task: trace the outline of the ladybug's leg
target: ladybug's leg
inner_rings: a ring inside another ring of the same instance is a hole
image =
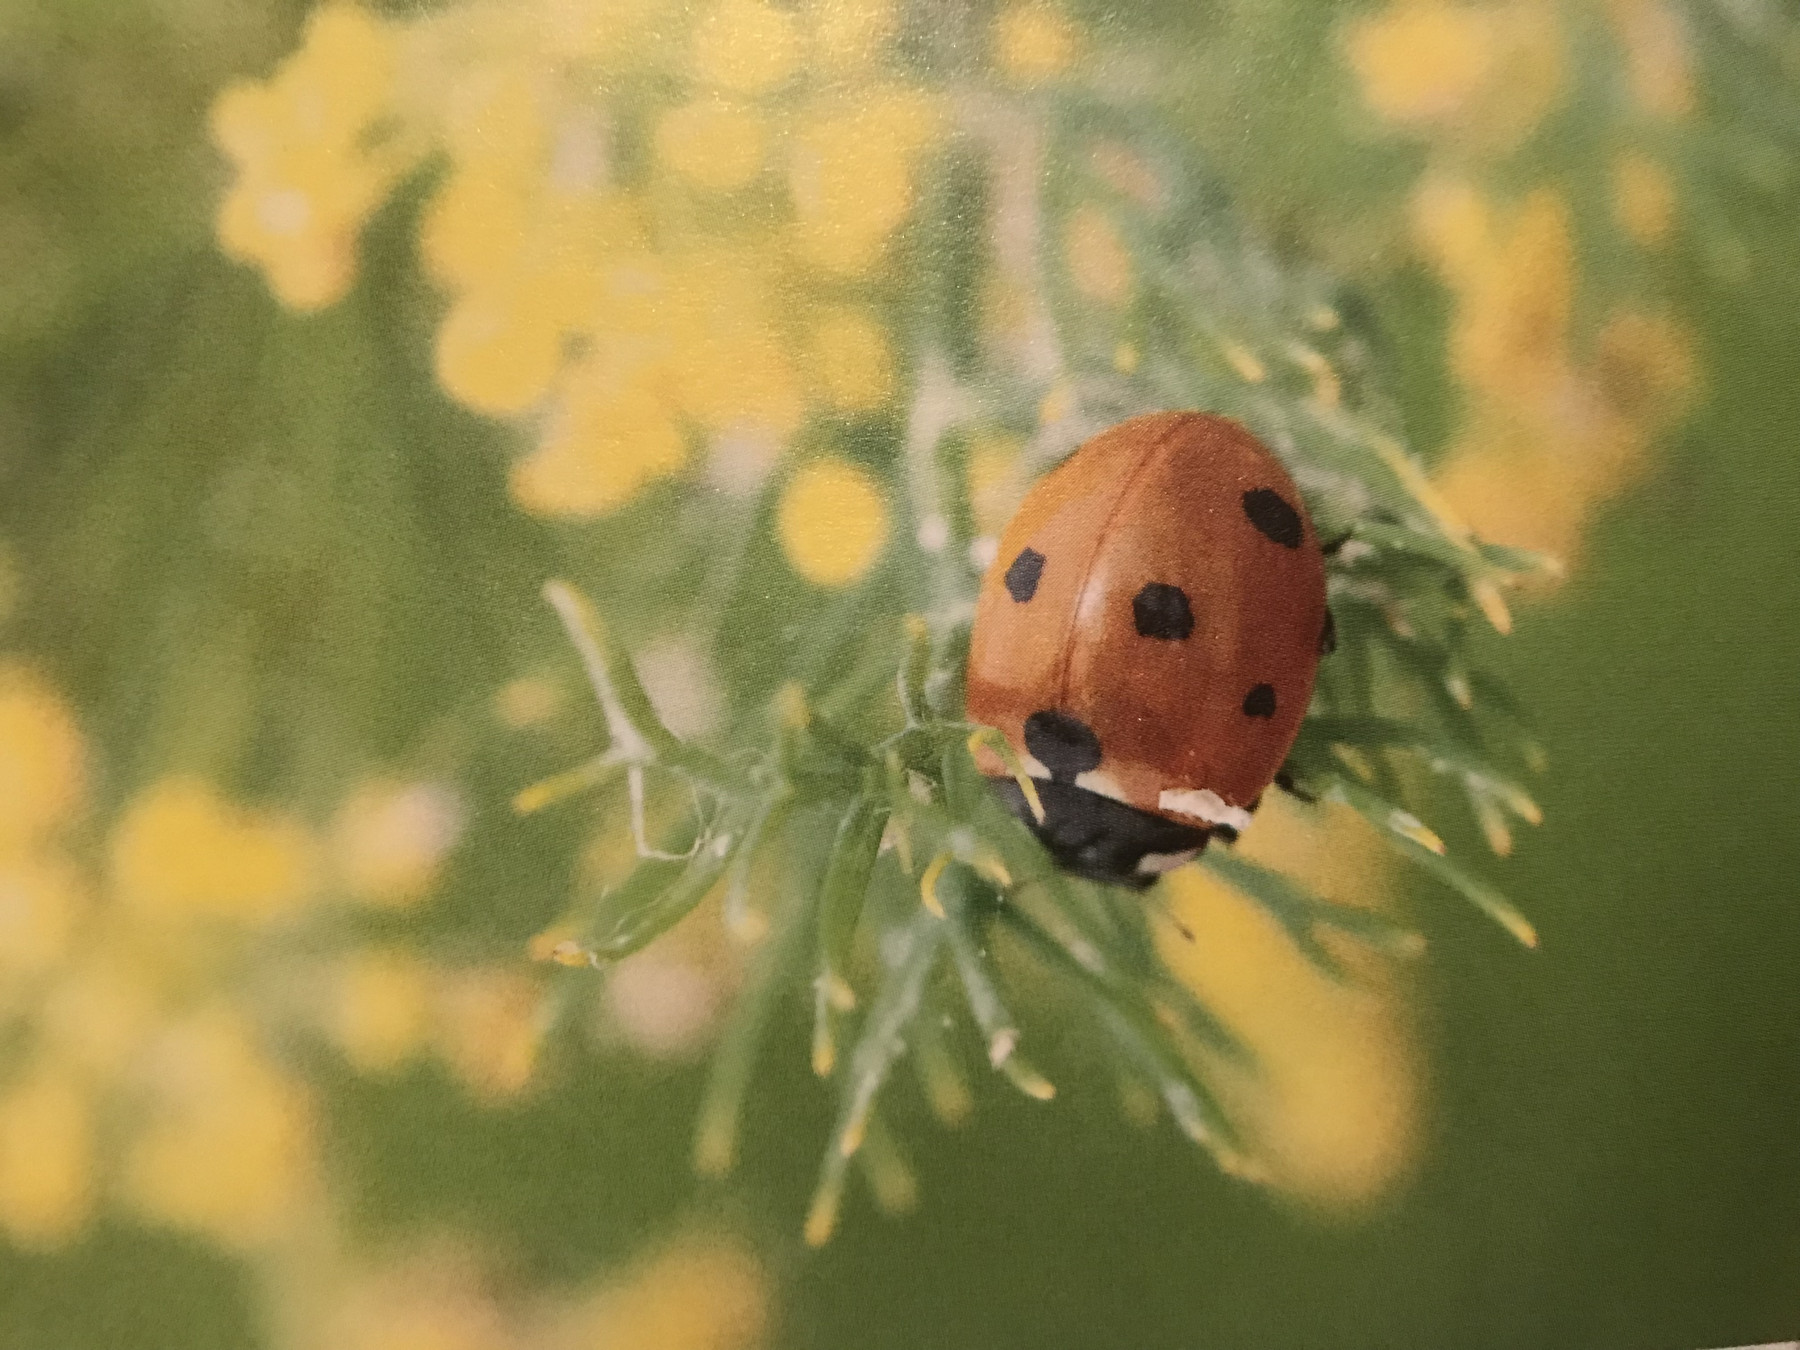
[[[1317,795],[1299,786],[1288,769],[1284,767],[1275,775],[1274,784],[1289,795],[1306,804],[1317,804],[1318,800]]]

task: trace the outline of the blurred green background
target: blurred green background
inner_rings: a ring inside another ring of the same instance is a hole
[[[1098,82],[1179,128],[1281,250],[1346,271],[1363,289],[1412,439],[1440,467],[1500,422],[1529,440],[1533,414],[1497,413],[1454,336],[1469,290],[1420,238],[1416,182],[1449,171],[1501,202],[1549,184],[1576,202],[1574,344],[1585,351],[1615,302],[1674,315],[1696,374],[1686,415],[1647,419],[1629,471],[1556,477],[1528,450],[1498,461],[1573,566],[1489,653],[1535,716],[1550,768],[1536,785],[1546,819],[1496,872],[1543,933],[1534,953],[1432,896],[1409,906],[1430,951],[1403,989],[1417,1037],[1418,1134],[1376,1194],[1344,1212],[1224,1178],[1171,1132],[1123,1124],[1103,1073],[1071,1080],[1049,1110],[981,1082],[969,1126],[941,1134],[903,1106],[920,1204],[898,1222],[855,1211],[822,1252],[799,1239],[828,1113],[808,1074],[800,1008],[781,1024],[750,1099],[741,1166],[728,1183],[694,1181],[688,1159],[713,1004],[736,987],[735,957],[691,933],[583,1049],[530,1050],[526,948],[618,847],[583,809],[514,816],[512,794],[589,753],[601,734],[537,587],[564,569],[626,606],[647,645],[707,570],[672,490],[653,487],[599,524],[545,520],[507,498],[518,425],[446,394],[431,343],[442,300],[415,257],[432,168],[371,209],[353,288],[316,314],[282,306],[259,273],[220,254],[213,219],[233,179],[207,128],[215,97],[295,50],[309,6],[166,0],[9,4],[0,9],[0,655],[67,710],[82,739],[80,805],[60,808],[53,851],[96,880],[42,960],[2,955],[9,1102],[0,1106],[0,1346],[442,1348],[621,1346],[1701,1347],[1800,1335],[1800,698],[1800,324],[1800,100],[1793,33],[1755,7],[1533,4],[1458,7],[1500,80],[1554,31],[1565,89],[1549,115],[1500,106],[1372,115],[1406,78],[1395,44],[1445,62],[1460,49],[1438,29],[1360,30],[1389,11],[1280,2],[1075,8],[1066,19],[1113,55]],[[1633,135],[1663,156],[1682,223],[1650,250],[1582,203]],[[152,803],[261,891],[208,880],[154,899],[126,827]],[[1605,47],[1601,32],[1660,22],[1691,68],[1691,107],[1647,134],[1619,109],[1656,45]],[[130,970],[143,1007],[119,1056],[89,1053],[87,969]],[[0,832],[0,904],[20,934],[47,849]],[[65,1204],[39,1187],[67,1119],[90,1141]],[[289,825],[321,840],[307,906],[288,898]],[[240,1097],[302,1124],[242,1141]],[[153,798],[155,785],[193,777],[240,807]],[[732,718],[768,692],[728,670],[714,698]],[[247,1147],[243,1187],[183,1206]],[[768,509],[743,521],[776,576]],[[949,6],[972,30],[1005,13]],[[222,1093],[221,1124],[189,1098]]]

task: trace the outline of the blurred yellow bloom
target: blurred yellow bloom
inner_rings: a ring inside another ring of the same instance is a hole
[[[370,127],[384,114],[393,82],[396,54],[393,30],[356,5],[328,4],[312,14],[303,44],[265,84],[238,83],[217,99],[211,116],[214,139],[235,163],[239,176],[221,204],[217,222],[220,245],[229,256],[261,267],[278,299],[298,310],[319,309],[342,297],[354,276],[356,235],[404,163],[390,150],[371,150],[364,142]]]
[[[420,249],[427,267],[437,281],[458,292],[498,280],[511,272],[530,228],[532,200],[514,171],[491,172],[484,166],[459,165],[432,199],[421,224]]]
[[[1676,202],[1674,182],[1666,169],[1648,155],[1634,151],[1620,155],[1614,164],[1613,181],[1614,212],[1621,226],[1634,241],[1647,248],[1656,248],[1666,242],[1674,221]]]
[[[544,288],[500,284],[466,294],[453,307],[437,333],[436,368],[439,381],[453,398],[474,410],[495,415],[518,414],[535,404],[549,390],[562,361],[566,327],[560,299]]]
[[[802,53],[802,40],[796,21],[788,12],[757,0],[722,0],[697,23],[693,36],[692,63],[694,75],[699,82],[736,93],[757,94],[768,92],[785,83],[798,67]]]
[[[374,1074],[390,1072],[418,1055],[428,1042],[431,1027],[432,987],[430,973],[416,957],[403,950],[365,950],[349,956],[334,973],[327,1016],[330,1035],[349,1063],[360,1072]]]
[[[993,46],[995,63],[1003,74],[1021,83],[1034,83],[1059,75],[1071,65],[1077,53],[1078,41],[1076,29],[1055,5],[1028,0],[1005,8],[994,21]]]
[[[1468,180],[1435,173],[1423,178],[1413,192],[1409,213],[1412,234],[1428,258],[1456,286],[1470,285],[1492,253],[1492,225],[1489,204]]]
[[[1610,318],[1601,331],[1597,342],[1596,378],[1600,391],[1615,412],[1636,427],[1650,432],[1682,412],[1697,382],[1696,362],[1688,332],[1668,318],[1628,311]]]
[[[491,1103],[517,1097],[531,1084],[542,1043],[542,995],[538,985],[522,972],[509,967],[496,969],[469,968],[440,975],[435,999],[436,1043],[441,1057],[472,1094]]]
[[[68,957],[75,926],[87,909],[85,887],[75,869],[59,859],[39,856],[10,861],[0,857],[0,973],[36,973],[50,969]]]
[[[592,517],[620,507],[650,482],[681,470],[687,458],[687,442],[673,411],[654,385],[640,378],[629,382],[604,359],[593,358],[574,368],[566,379],[561,403],[549,422],[540,448],[514,466],[509,484],[514,501],[527,510],[548,517]]]
[[[0,1229],[13,1244],[29,1248],[54,1248],[67,1242],[83,1227],[93,1206],[95,1190],[94,1128],[90,1098],[65,1068],[41,1062],[8,1084],[0,1098]]]
[[[37,1030],[49,1053],[98,1082],[116,1076],[133,1062],[147,1036],[153,1032],[161,1011],[156,996],[146,982],[142,963],[109,946],[84,953],[84,959],[46,993],[37,1010]]]
[[[1470,282],[1460,298],[1451,339],[1453,365],[1458,375],[1470,387],[1498,397],[1530,398],[1541,394],[1565,375],[1568,361],[1568,323],[1573,299],[1575,260],[1567,205],[1553,189],[1539,188],[1524,201],[1505,240]]]
[[[156,919],[229,919],[258,922],[286,915],[311,897],[315,879],[314,845],[302,825],[279,814],[247,811],[227,803],[207,784],[191,778],[168,778],[150,787],[132,802],[110,838],[111,873],[117,900]]]
[[[1608,0],[1607,9],[1626,46],[1628,84],[1638,107],[1657,118],[1676,119],[1691,115],[1695,105],[1692,42],[1681,13],[1663,0]]]
[[[1083,206],[1074,212],[1066,227],[1065,245],[1070,276],[1078,292],[1087,298],[1111,306],[1121,305],[1130,297],[1133,279],[1130,257],[1115,227],[1102,211],[1092,206]]]
[[[881,260],[890,238],[911,212],[915,198],[915,159],[937,134],[940,116],[933,102],[920,91],[894,87],[868,92],[840,111],[816,115],[794,136],[789,176],[802,254],[827,271],[850,276],[868,270]]]
[[[191,1230],[230,1245],[256,1245],[275,1236],[299,1215],[310,1196],[314,1169],[312,1108],[304,1089],[265,1058],[235,1013],[221,1009],[200,1014],[170,1029],[152,1049],[147,1066],[152,1099],[147,1122],[128,1148],[122,1187],[127,1198],[146,1218]]]
[[[1365,99],[1379,114],[1393,121],[1441,120],[1457,113],[1489,77],[1495,53],[1492,12],[1486,8],[1440,3],[1435,0],[1401,0],[1390,9],[1352,24],[1348,36],[1348,51]]]
[[[312,1350],[527,1350],[527,1343],[509,1326],[477,1262],[466,1253],[455,1249],[418,1253],[393,1268],[362,1275],[325,1315],[316,1338],[303,1343]],[[572,1345],[568,1350],[591,1350]]]
[[[977,534],[988,536],[999,536],[1015,511],[1027,485],[1022,481],[1020,458],[1023,447],[1019,437],[987,431],[975,437],[969,447],[967,461],[968,496]]]
[[[1349,980],[1336,979],[1311,964],[1261,908],[1198,867],[1172,872],[1163,884],[1170,904],[1197,940],[1166,939],[1160,949],[1178,975],[1246,1041],[1256,1061],[1253,1069],[1219,1066],[1228,1104],[1247,1137],[1253,1162],[1281,1189],[1320,1207],[1343,1210],[1368,1204],[1395,1183],[1418,1152],[1421,1086],[1415,1033],[1391,965],[1328,933],[1323,939],[1356,974]],[[1367,906],[1387,887],[1387,853],[1371,827],[1345,807],[1303,808],[1271,793],[1239,847],[1251,859],[1283,870],[1327,900]]]
[[[17,663],[0,662],[0,857],[34,846],[48,833],[68,821],[82,803],[84,744],[66,703],[35,674]]]
[[[642,1347],[646,1350],[744,1350],[762,1343],[770,1318],[769,1275],[745,1245],[719,1236],[686,1237],[639,1264],[585,1304],[563,1315],[551,1343],[554,1347]]]
[[[453,788],[444,783],[377,780],[361,784],[342,805],[333,824],[331,845],[338,880],[354,897],[376,905],[406,905],[421,899],[431,889],[444,858],[456,844],[464,825],[464,806]]]
[[[655,142],[658,157],[678,176],[708,191],[725,191],[742,187],[756,176],[764,161],[766,132],[762,117],[752,110],[717,100],[701,99],[683,105],[665,114],[657,128]]]
[[[1346,50],[1366,102],[1386,121],[1415,128],[1435,128],[1503,144],[1514,144],[1539,123],[1563,87],[1564,42],[1556,7],[1547,0],[1520,0],[1479,5],[1448,3],[1443,0],[1396,0],[1385,12],[1353,22],[1346,31]]]
[[[833,68],[851,70],[871,64],[893,34],[898,20],[896,0],[812,0],[810,7],[812,22],[812,56],[817,63]]]
[[[809,581],[822,586],[844,586],[862,576],[880,554],[888,529],[888,515],[878,487],[866,472],[840,459],[829,457],[815,460],[798,469],[785,487],[778,510],[777,534],[784,553],[793,568]]]
[[[813,371],[826,401],[841,410],[863,413],[883,406],[892,398],[895,386],[894,359],[885,329],[864,311],[847,307],[830,307],[821,311],[814,323],[810,342]]]
[[[508,682],[496,694],[494,700],[495,714],[504,725],[515,730],[539,726],[551,720],[563,706],[563,691],[554,681],[542,677],[524,676]]]

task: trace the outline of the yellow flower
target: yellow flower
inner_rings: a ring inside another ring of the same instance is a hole
[[[1661,0],[1609,0],[1607,9],[1626,46],[1628,85],[1638,106],[1653,116],[1671,120],[1691,116],[1695,103],[1692,44],[1681,13]]]
[[[530,1085],[536,1070],[542,1039],[542,995],[536,983],[512,968],[488,970],[471,968],[442,976],[435,1001],[436,1042],[439,1053],[466,1088],[483,1101],[497,1102],[516,1097]]]
[[[984,536],[998,536],[1011,518],[1024,491],[1020,476],[1021,442],[1017,436],[989,432],[977,436],[970,445],[967,458],[968,497],[977,533]]]
[[[813,369],[824,398],[835,407],[852,412],[870,411],[886,404],[893,396],[895,382],[892,353],[885,330],[867,313],[846,307],[826,308],[815,321],[810,341]]]
[[[766,134],[762,118],[756,112],[718,100],[700,99],[666,113],[657,127],[655,143],[658,156],[678,176],[707,191],[727,191],[744,186],[758,174],[764,158]]]
[[[17,663],[0,662],[0,857],[34,845],[53,829],[69,820],[81,803],[83,784],[83,744],[66,703],[36,675]]]
[[[1683,329],[1668,319],[1629,311],[1609,319],[1599,335],[1595,370],[1598,387],[1614,410],[1632,424],[1648,431],[1667,423],[1682,410],[1698,379],[1690,339]]]
[[[500,417],[524,412],[549,390],[562,360],[566,326],[560,298],[544,288],[502,285],[466,294],[454,305],[437,334],[436,371],[440,385],[456,400],[477,411]]]
[[[0,1229],[18,1246],[41,1249],[64,1245],[84,1226],[93,1206],[95,1187],[93,1121],[89,1097],[65,1069],[42,1062],[8,1085],[0,1101]]]
[[[443,783],[375,781],[362,784],[341,807],[334,822],[332,843],[338,878],[351,894],[371,904],[395,906],[417,902],[432,888],[445,855],[454,847],[463,827],[464,809],[455,791]]]
[[[868,270],[881,259],[891,235],[909,216],[915,199],[914,160],[936,135],[939,115],[929,99],[914,90],[890,89],[871,93],[840,114],[816,117],[794,137],[790,168],[790,182],[800,248],[809,259],[829,272],[851,275]]]
[[[206,784],[193,778],[166,778],[134,799],[109,841],[112,876],[118,900],[157,919],[227,919],[257,921],[278,918],[303,904],[313,892],[314,872],[313,841],[300,824],[277,814],[245,811],[224,801]]]
[[[151,1051],[149,1065],[156,1099],[147,1124],[128,1149],[123,1181],[125,1195],[144,1216],[235,1245],[254,1245],[276,1236],[299,1215],[314,1178],[312,1109],[305,1090],[266,1059],[234,1012],[214,1009],[171,1029]]]
[[[1103,212],[1092,206],[1083,206],[1072,215],[1066,228],[1065,245],[1070,276],[1078,292],[1090,300],[1117,307],[1130,298],[1133,279],[1131,260],[1112,223]]]
[[[1328,942],[1356,974],[1349,980],[1335,979],[1308,962],[1262,909],[1197,867],[1180,868],[1164,882],[1170,905],[1197,938],[1162,942],[1162,953],[1180,977],[1246,1041],[1255,1059],[1255,1069],[1218,1068],[1229,1105],[1249,1139],[1253,1161],[1276,1186],[1321,1207],[1340,1209],[1366,1205],[1394,1183],[1418,1152],[1420,1082],[1413,1028],[1391,966],[1346,942]],[[1252,859],[1282,869],[1332,902],[1365,906],[1385,886],[1385,852],[1371,828],[1343,806],[1304,810],[1271,793],[1239,847]]]
[[[797,470],[784,489],[778,511],[777,533],[785,556],[799,574],[819,586],[844,586],[860,577],[877,560],[888,531],[888,513],[877,486],[866,472],[840,459],[829,457],[812,461]]]
[[[458,292],[498,281],[512,272],[530,226],[533,202],[518,174],[509,167],[496,172],[485,165],[459,166],[433,198],[421,223],[420,248],[425,264],[435,279]]]
[[[694,75],[701,83],[737,93],[752,95],[769,92],[786,82],[799,65],[802,45],[797,23],[789,14],[759,0],[722,0],[697,23],[693,36],[692,61]]]
[[[1634,151],[1619,156],[1613,168],[1613,194],[1614,212],[1622,227],[1635,242],[1647,248],[1657,248],[1666,242],[1673,225],[1676,205],[1675,186],[1667,170],[1647,155]]]
[[[1491,213],[1487,203],[1467,180],[1430,174],[1421,180],[1412,196],[1409,213],[1411,232],[1431,262],[1456,286],[1468,286],[1491,257],[1493,251]]]
[[[0,857],[0,971],[34,973],[49,970],[68,956],[76,924],[86,908],[85,888],[75,870],[60,860],[29,856],[12,863]]]
[[[431,984],[429,972],[417,958],[402,950],[370,951],[350,955],[335,973],[328,1016],[330,1035],[351,1065],[360,1072],[374,1074],[390,1072],[420,1053],[428,1038],[431,1024]]]
[[[1007,77],[1022,83],[1040,82],[1060,74],[1071,65],[1077,52],[1078,40],[1074,27],[1058,8],[1050,4],[1029,0],[1003,10],[994,21],[993,47],[996,64]]]
[[[1567,206],[1556,192],[1546,188],[1533,192],[1523,204],[1503,245],[1470,281],[1460,300],[1452,334],[1452,359],[1459,377],[1472,388],[1497,397],[1527,400],[1543,396],[1566,375],[1569,318],[1574,286],[1574,252]]]
[[[697,1235],[684,1238],[665,1250],[642,1261],[586,1303],[565,1314],[556,1344],[653,1348],[657,1350],[744,1350],[761,1342],[770,1318],[769,1277],[752,1252],[741,1243],[714,1236]]]
[[[511,496],[523,509],[548,517],[592,517],[620,507],[653,481],[680,471],[687,458],[687,442],[667,402],[641,368],[630,379],[609,368],[610,362],[593,358],[574,369],[565,383],[563,398],[539,449],[513,467],[510,483]]]
[[[1487,8],[1439,3],[1435,0],[1400,0],[1391,9],[1352,24],[1347,37],[1349,56],[1367,102],[1382,116],[1396,122],[1443,120],[1460,112],[1491,76],[1496,44],[1493,13]]]
[[[812,50],[816,63],[839,70],[854,70],[872,63],[895,31],[897,20],[895,0],[813,0],[811,11],[813,23]]]

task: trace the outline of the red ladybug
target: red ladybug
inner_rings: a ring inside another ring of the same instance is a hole
[[[1320,656],[1333,642],[1321,547],[1293,481],[1276,457],[1240,425],[1224,417],[1183,411],[1135,417],[1091,439],[1032,489],[1011,521],[981,588],[973,629],[967,688],[968,716],[1003,731],[1037,783],[1046,818],[1038,824],[997,755],[983,750],[980,768],[1063,867],[1080,875],[1139,888],[1197,854],[1214,834],[1234,840],[1286,758],[1308,705]]]

